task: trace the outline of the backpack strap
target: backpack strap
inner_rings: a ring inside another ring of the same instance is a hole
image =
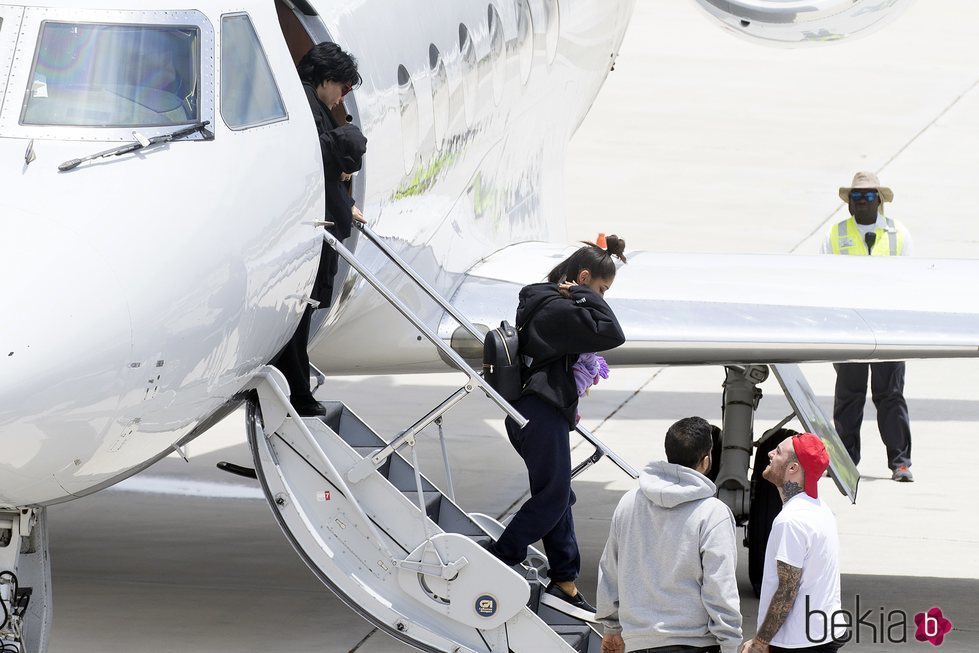
[[[566,355],[535,361],[531,364],[527,364],[525,359],[528,357],[518,352],[518,357],[525,374],[528,374],[543,368]],[[525,318],[523,324],[519,325],[515,327],[518,335],[518,343],[519,341],[519,335],[540,309],[555,300],[562,298],[564,295],[558,295],[544,300],[534,307]]]

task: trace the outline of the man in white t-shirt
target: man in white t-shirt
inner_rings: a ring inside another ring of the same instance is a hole
[[[847,634],[842,625],[847,623],[842,615],[835,615],[837,628],[834,633],[834,614],[841,610],[838,535],[835,518],[829,508],[818,498],[817,483],[829,464],[829,457],[819,437],[808,432],[784,440],[769,455],[770,461],[762,476],[777,487],[783,502],[783,509],[775,519],[767,546],[759,609],[757,635],[742,646],[741,653],[832,653],[838,650]]]

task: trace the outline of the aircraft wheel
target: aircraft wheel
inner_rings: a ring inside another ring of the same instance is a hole
[[[748,575],[756,597],[760,596],[766,549],[773,522],[783,506],[777,488],[762,477],[762,473],[768,463],[768,454],[773,450],[786,438],[796,434],[794,430],[784,428],[779,430],[758,447],[754,461],[751,479],[751,498],[748,522],[746,528],[746,544],[748,548]]]

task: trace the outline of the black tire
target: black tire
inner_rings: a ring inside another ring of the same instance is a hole
[[[713,442],[711,456],[712,454],[712,464],[706,475],[709,480],[715,483],[719,473],[722,453],[722,432],[720,428],[711,424],[712,440]]]
[[[748,549],[748,575],[756,597],[760,597],[766,549],[773,522],[781,510],[782,504],[777,488],[762,477],[762,472],[768,464],[768,454],[773,450],[786,438],[798,433],[784,428],[779,430],[758,447],[754,460],[751,481],[749,518],[746,528],[746,545]]]

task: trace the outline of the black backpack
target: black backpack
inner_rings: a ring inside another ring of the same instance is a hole
[[[521,366],[518,350],[519,346],[518,330],[504,320],[499,327],[488,332],[485,337],[483,345],[483,376],[487,383],[492,387],[508,402],[512,402],[520,397],[522,389]]]
[[[519,353],[519,333],[531,320],[538,310],[548,303],[551,299],[544,299],[525,318],[523,326],[515,327],[505,320],[501,322],[499,327],[488,332],[485,337],[483,345],[483,374],[485,381],[508,402],[513,402],[520,398],[523,386],[522,373],[522,365]]]

